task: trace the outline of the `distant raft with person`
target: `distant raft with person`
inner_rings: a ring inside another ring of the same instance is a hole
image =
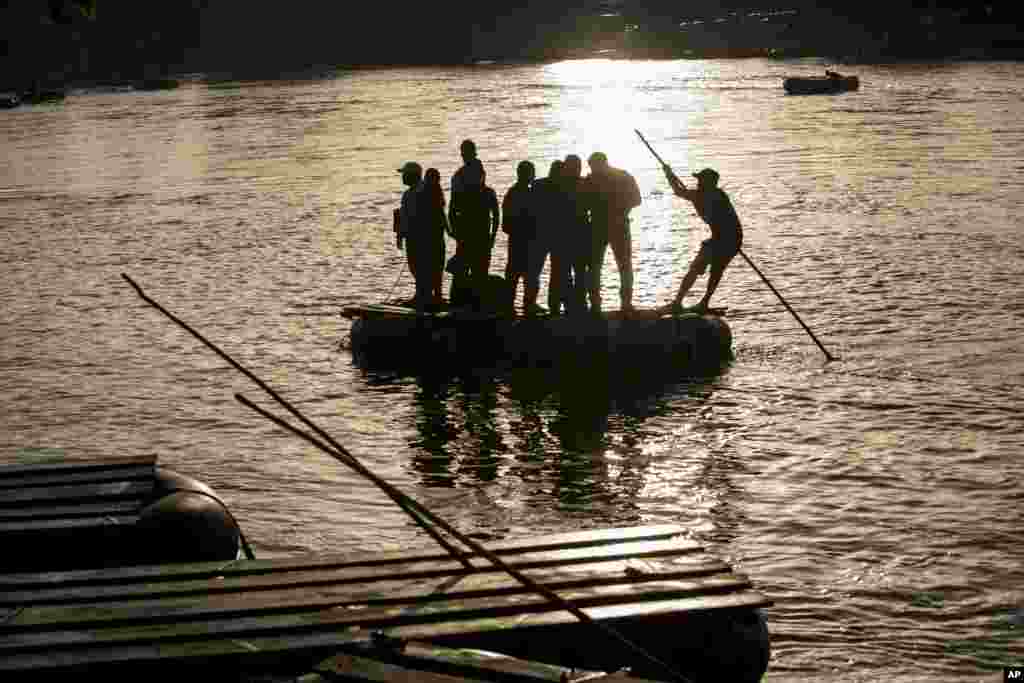
[[[627,313],[611,310],[600,314],[564,315],[523,315],[498,309],[482,310],[471,307],[444,308],[420,313],[409,302],[344,305],[340,315],[352,321],[350,345],[355,361],[376,366],[399,366],[427,364],[437,367],[468,365],[493,366],[524,366],[596,358],[627,362],[632,366],[681,367],[692,370],[718,369],[732,357],[732,332],[724,317],[725,309],[680,310],[671,314],[653,310],[635,309]]]
[[[833,94],[858,90],[860,85],[858,76],[843,75],[827,69],[824,76],[800,77],[789,77],[784,79],[783,88],[789,94],[799,95],[806,94]]]

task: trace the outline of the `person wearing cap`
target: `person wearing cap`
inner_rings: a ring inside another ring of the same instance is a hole
[[[394,230],[396,234],[396,245],[399,250],[405,249],[408,268],[415,280],[417,275],[417,262],[414,241],[414,235],[416,216],[417,191],[422,181],[422,167],[416,162],[405,162],[397,171],[401,174],[403,184],[407,188],[402,194],[400,208],[394,211]]]
[[[591,172],[587,178],[592,230],[588,284],[591,312],[600,313],[602,305],[601,292],[601,275],[607,246],[611,246],[620,277],[620,303],[622,311],[627,312],[633,310],[632,301],[633,277],[629,212],[643,201],[635,178],[626,171],[612,167],[609,163],[606,154],[599,151],[594,153],[587,159]]]
[[[457,255],[464,268],[463,275],[467,275],[476,295],[482,295],[485,290],[493,245],[500,222],[500,212],[496,192],[486,185],[486,174],[482,164],[476,155],[476,144],[468,139],[461,142],[460,151],[464,164],[452,177],[448,217],[450,231],[457,243]]]
[[[739,219],[728,195],[718,187],[719,175],[714,169],[706,168],[692,175],[697,179],[697,189],[688,189],[666,164],[664,171],[671,187],[676,195],[691,202],[702,220],[708,225],[711,231],[711,238],[704,240],[698,253],[693,259],[673,301],[660,310],[664,312],[679,312],[682,308],[682,300],[699,276],[711,266],[705,294],[694,309],[706,310],[727,266],[742,246],[743,233]]]

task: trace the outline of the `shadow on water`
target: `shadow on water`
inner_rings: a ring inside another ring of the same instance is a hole
[[[409,442],[410,470],[421,486],[453,487],[496,484],[523,505],[552,505],[563,512],[584,511],[609,523],[641,522],[646,503],[670,512],[685,504],[708,518],[717,541],[736,527],[735,511],[727,501],[740,494],[730,479],[737,463],[727,444],[715,445],[714,425],[705,423],[703,413],[715,391],[716,380],[726,366],[696,376],[590,362],[547,367],[461,371],[457,373],[424,372],[414,375],[415,388],[411,396],[416,432]],[[364,372],[366,382],[378,386],[409,379],[407,374]],[[693,425],[675,445],[666,425]]]

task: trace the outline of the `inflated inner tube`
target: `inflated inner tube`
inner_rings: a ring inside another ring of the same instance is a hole
[[[134,530],[138,545],[138,561],[146,563],[195,562],[237,559],[240,553],[240,546],[245,548],[247,556],[252,557],[239,526],[226,506],[209,486],[192,478],[162,467],[157,467],[154,488],[150,501],[141,511]]]

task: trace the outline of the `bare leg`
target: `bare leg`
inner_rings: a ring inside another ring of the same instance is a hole
[[[513,270],[511,266],[506,267],[505,277],[509,291],[510,297],[510,303],[514,306],[520,278],[520,273]],[[527,286],[524,278],[524,307],[525,305],[525,290]]]
[[[681,305],[683,299],[695,282],[698,277],[706,270],[708,265],[707,256],[703,247],[691,263],[688,271],[684,277],[672,305],[677,306]]]
[[[592,245],[589,273],[589,279],[588,286],[591,310],[596,313],[601,311],[602,305],[601,282],[604,258],[608,243],[607,238],[602,236],[595,236]]]
[[[680,286],[674,300],[675,304],[681,304],[681,302],[703,270],[697,270],[692,264],[680,285]]]
[[[615,258],[620,277],[620,295],[621,309],[626,310],[632,308],[633,272],[632,266],[631,239],[628,222],[611,233],[609,241]]]
[[[731,256],[723,262],[716,262],[711,265],[706,291],[698,306],[706,309],[710,301],[711,297],[716,290],[722,278],[726,267],[731,260]]]
[[[540,284],[540,277],[547,255],[547,249],[538,244],[531,244],[528,250],[527,272],[524,277],[524,309],[528,313],[536,313]]]
[[[563,257],[552,252],[550,257],[551,263],[551,269],[549,279],[549,283],[548,304],[550,311],[553,315],[561,312],[561,305],[568,288],[569,265]]]
[[[445,254],[446,248],[442,237],[439,248],[439,258],[433,279],[432,295],[435,303],[439,303],[442,301],[443,281],[445,262]]]

